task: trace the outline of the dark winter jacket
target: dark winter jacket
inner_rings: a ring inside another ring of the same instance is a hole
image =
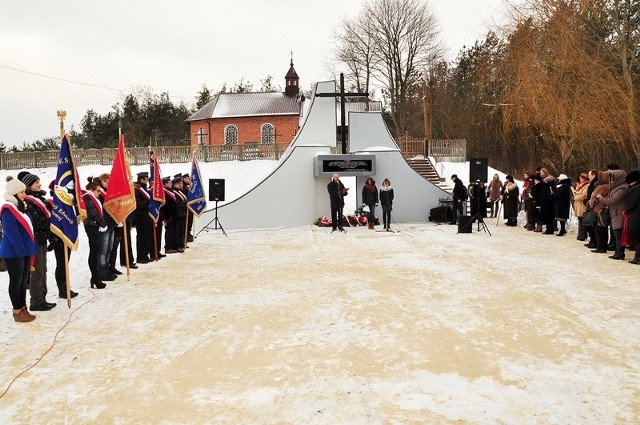
[[[365,184],[362,190],[362,200],[364,204],[371,206],[376,204],[379,202],[378,193],[377,187],[373,184]]]
[[[458,178],[456,178],[456,179],[453,190],[453,198],[454,204],[459,200],[465,200],[465,191],[463,182]]]
[[[628,222],[628,230],[631,235],[636,241],[640,241],[640,184],[637,184],[630,187],[628,191],[625,209],[625,212],[629,215]]]
[[[85,192],[83,195],[85,202],[86,209],[87,213],[87,218],[83,221],[84,226],[93,227],[103,227],[107,226],[107,224],[104,210],[102,209],[102,205],[98,198],[90,192]]]
[[[27,206],[27,210],[32,222],[37,244],[45,247],[51,235],[50,228],[50,205],[44,197],[46,193],[45,191],[33,192],[27,189],[26,193],[25,202]]]
[[[331,207],[333,209],[344,208],[344,196],[346,196],[347,190],[340,180],[336,181],[331,180],[328,184],[327,187],[330,199]]]
[[[137,182],[134,184],[136,204],[135,215],[141,217],[146,217],[149,213],[150,197],[149,193],[147,189],[147,185],[142,183]]]
[[[379,192],[379,198],[383,211],[386,212],[392,211],[392,207],[394,196],[394,189],[389,186],[384,186]]]
[[[504,218],[516,218],[518,214],[519,194],[519,190],[518,185],[510,181],[506,181],[504,185],[503,197],[504,209]]]
[[[569,218],[571,198],[571,180],[567,178],[568,179],[559,180],[556,185],[554,190],[551,195],[554,202],[555,212],[555,218],[561,220],[568,220]]]

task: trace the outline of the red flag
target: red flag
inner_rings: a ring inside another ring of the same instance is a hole
[[[123,223],[129,214],[135,210],[136,206],[135,196],[133,182],[124,144],[124,135],[120,134],[119,139],[119,143],[110,176],[104,204],[105,210],[113,217],[117,224]]]

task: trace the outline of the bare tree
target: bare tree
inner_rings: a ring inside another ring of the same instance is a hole
[[[370,17],[362,13],[359,17],[354,20],[350,20],[343,18],[341,22],[341,32],[334,31],[335,48],[334,53],[335,61],[344,64],[348,70],[345,74],[345,81],[350,85],[350,89],[363,93],[369,93],[373,70],[377,63],[377,59],[374,50],[373,30]]]
[[[427,68],[441,56],[443,50],[438,40],[439,31],[436,18],[425,2],[418,0],[369,0],[365,5],[361,14],[353,20],[343,19],[341,27],[335,36],[338,48],[337,60],[346,65],[349,70],[349,75],[356,89],[370,91],[372,79],[377,82],[387,100],[396,134],[405,134],[409,121],[415,121],[414,115],[416,108],[420,109],[420,103],[415,100],[420,98],[422,83],[426,78]]]

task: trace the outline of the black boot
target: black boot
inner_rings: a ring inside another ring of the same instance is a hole
[[[611,256],[608,257],[615,260],[624,260],[625,256],[624,247],[619,247],[621,248],[616,249],[615,253]]]

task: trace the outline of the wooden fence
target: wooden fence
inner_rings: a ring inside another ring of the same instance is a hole
[[[285,143],[264,144],[256,143],[245,143],[238,145],[192,146],[168,146],[152,147],[157,153],[161,163],[190,163],[193,151],[199,162],[209,162],[235,160],[243,161],[250,160],[278,160],[289,144]],[[404,157],[408,159],[418,156],[433,156],[437,162],[444,161],[466,161],[466,140],[431,140],[427,143],[424,139],[413,139],[403,136],[397,143]],[[11,170],[33,169],[55,167],[58,163],[59,151],[18,152],[4,153],[0,154],[0,169]],[[116,151],[115,147],[101,149],[73,149],[74,157],[77,166],[88,165],[112,165]],[[126,149],[131,165],[138,165],[149,164],[149,147],[134,147]],[[330,153],[339,153],[340,148],[332,148]]]
[[[246,143],[241,145],[191,146],[166,146],[152,147],[158,156],[161,163],[187,163],[191,162],[193,151],[199,162],[209,162],[231,160],[278,160],[289,144],[285,143],[266,144],[252,143]],[[0,169],[9,169],[13,170],[57,167],[59,151],[40,151],[36,152],[20,152],[0,154]],[[116,148],[90,149],[77,149],[73,150],[76,166],[89,165],[112,165],[116,152]],[[131,165],[141,165],[149,163],[149,147],[133,147],[126,150]]]

